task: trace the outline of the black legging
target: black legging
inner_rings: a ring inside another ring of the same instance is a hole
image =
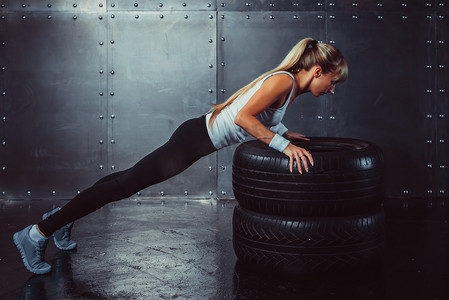
[[[84,216],[100,208],[108,203],[129,197],[141,190],[155,184],[163,181],[180,173],[186,169],[200,158],[213,152],[216,151],[208,135],[206,126],[205,115],[185,122],[175,131],[167,143],[146,156],[129,169],[111,174],[101,179],[89,188],[81,192],[69,202],[60,210],[46,219],[38,223],[39,228],[43,234],[49,237],[57,230],[63,226]]]

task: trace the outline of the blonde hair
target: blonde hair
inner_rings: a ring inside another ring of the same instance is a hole
[[[314,66],[320,66],[324,74],[331,73],[335,73],[338,75],[336,83],[343,82],[347,79],[348,73],[347,63],[339,50],[335,47],[331,45],[323,43],[319,43],[315,40],[311,38],[305,38],[296,44],[290,51],[281,63],[275,68],[261,75],[248,84],[237,91],[224,102],[220,104],[213,104],[211,110],[212,114],[208,124],[210,128],[218,114],[226,107],[234,102],[238,97],[247,92],[257,84],[260,80],[273,73],[281,71],[287,71],[291,73],[297,73],[303,70],[308,71]]]

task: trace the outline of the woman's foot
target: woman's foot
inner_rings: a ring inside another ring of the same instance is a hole
[[[29,233],[34,225],[31,225],[20,231],[14,234],[13,238],[16,245],[22,257],[23,262],[26,268],[30,271],[36,274],[43,274],[47,273],[51,271],[51,266],[44,261],[45,250],[48,243],[48,238],[43,237],[36,241],[31,238]]]
[[[70,250],[75,249],[77,245],[75,241],[71,240],[71,230],[73,226],[73,222],[72,222],[62,227],[53,234],[53,236],[54,242],[57,248],[61,250]],[[43,220],[60,210],[60,208],[58,207],[49,212],[45,213],[42,218]]]

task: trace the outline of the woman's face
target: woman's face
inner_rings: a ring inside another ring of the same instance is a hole
[[[318,97],[326,94],[329,93],[333,94],[335,90],[337,75],[332,73],[323,74],[321,70],[321,68],[317,68],[314,74],[314,77],[312,82],[310,86],[310,92],[316,97]]]

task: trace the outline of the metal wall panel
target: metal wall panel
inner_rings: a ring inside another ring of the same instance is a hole
[[[85,13],[76,17],[71,13],[55,12],[51,14],[40,12],[4,12],[1,24],[4,29],[1,33],[2,45],[0,51],[3,78],[2,117],[3,138],[0,156],[0,190],[7,198],[29,198],[72,197],[76,191],[96,179],[103,172],[97,167],[107,159],[106,150],[97,143],[106,133],[106,126],[102,126],[98,117],[103,105],[97,91],[106,84],[98,72],[102,64],[106,63],[106,49],[102,49],[99,42],[106,32],[106,24],[99,22],[97,15]]]
[[[397,197],[411,195],[418,197],[427,196],[433,193],[435,180],[433,170],[427,166],[434,160],[434,131],[432,118],[434,103],[433,91],[434,77],[434,18],[425,12],[375,12],[359,11],[355,13],[341,12],[329,13],[328,37],[347,57],[350,70],[350,80],[337,89],[331,112],[335,117],[334,124],[327,133],[331,136],[342,136],[366,139],[378,143],[385,152],[386,187],[390,196]],[[408,30],[413,27],[413,31]]]
[[[110,22],[110,40],[114,42],[109,44],[109,95],[114,92],[114,96],[109,96],[110,128],[110,159],[111,167],[117,170],[128,168],[139,159],[166,142],[175,129],[185,120],[205,114],[210,108],[210,104],[215,102],[216,78],[215,13],[207,11],[166,12],[116,12]],[[142,195],[153,196],[162,194],[169,196],[209,197],[216,194],[216,153],[204,158],[180,175],[163,183],[148,188]]]
[[[237,90],[261,74],[277,66],[289,51],[300,39],[310,36],[324,41],[325,36],[325,16],[320,12],[241,12],[219,11],[218,35],[220,39],[218,61],[220,65],[218,71],[218,87],[219,91],[218,102],[223,102]],[[290,128],[308,135],[323,135],[323,124],[315,117],[317,113],[321,113],[325,108],[325,101],[317,101],[309,96],[300,99],[308,104],[306,106],[300,103],[290,106],[283,123]],[[235,147],[229,147],[218,152],[218,190],[221,197],[233,197],[231,180],[232,168],[232,157]]]
[[[436,17],[437,21],[437,36],[436,41],[437,55],[435,64],[436,74],[436,84],[435,88],[436,94],[436,106],[434,114],[436,133],[435,143],[436,145],[436,159],[433,164],[436,180],[436,190],[440,196],[448,197],[449,191],[449,14],[447,11],[449,8],[449,4],[440,8],[446,8],[446,11],[439,12]]]

